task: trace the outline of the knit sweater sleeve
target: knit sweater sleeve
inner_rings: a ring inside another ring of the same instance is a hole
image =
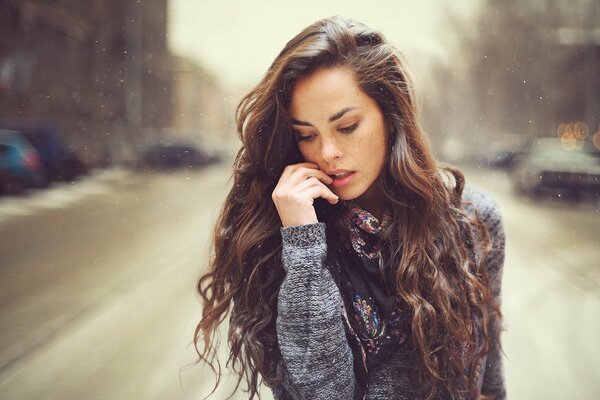
[[[470,202],[465,208],[476,210],[487,230],[491,241],[491,250],[483,261],[490,279],[492,294],[499,307],[501,303],[502,278],[505,255],[505,235],[500,208],[495,200],[487,194],[466,186],[464,195],[466,200]],[[499,340],[502,328],[501,321],[494,313],[488,324],[489,334],[491,342],[485,365],[481,391],[483,395],[490,396],[496,400],[506,400],[506,391],[504,377],[502,353]],[[481,233],[476,231],[474,240],[481,238]],[[480,250],[477,255],[480,259],[483,255]]]
[[[341,296],[329,270],[325,266],[326,247],[325,226],[324,222],[306,225],[281,228],[282,242],[282,258],[286,275],[279,291],[276,325],[277,335],[285,370],[285,376],[282,385],[287,393],[285,398],[302,399],[353,399],[355,383],[352,353],[347,341],[341,313],[343,305]]]

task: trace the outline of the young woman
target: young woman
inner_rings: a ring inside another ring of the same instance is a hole
[[[210,268],[197,285],[205,307],[194,337],[200,359],[215,367],[218,326],[229,315],[229,365],[248,383],[250,398],[254,397],[261,382],[272,388],[275,399],[446,399],[505,398],[499,340],[500,324],[499,298],[504,251],[504,237],[499,209],[492,198],[466,185],[461,171],[435,162],[420,124],[411,76],[400,54],[377,32],[357,22],[338,17],[318,21],[294,37],[279,54],[259,85],[242,99],[237,111],[238,130],[243,144],[234,164],[233,185],[217,222]]]

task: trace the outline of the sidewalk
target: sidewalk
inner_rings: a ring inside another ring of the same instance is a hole
[[[0,223],[18,217],[33,215],[47,210],[64,208],[81,201],[92,196],[109,193],[114,190],[115,184],[128,181],[134,176],[135,172],[123,167],[112,167],[105,169],[96,169],[72,182],[53,182],[48,187],[40,189],[30,189],[20,196],[0,196]]]

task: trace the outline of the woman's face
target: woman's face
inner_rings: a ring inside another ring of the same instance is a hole
[[[309,76],[298,80],[294,88],[289,111],[300,152],[306,161],[316,164],[335,180],[329,188],[343,200],[357,199],[358,203],[367,209],[378,206],[382,199],[380,177],[385,164],[387,151],[386,147],[387,139],[385,124],[382,112],[376,102],[359,87],[352,72],[344,67],[319,69]]]

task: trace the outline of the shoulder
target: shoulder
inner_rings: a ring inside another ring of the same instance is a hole
[[[478,216],[487,227],[491,234],[501,229],[502,215],[498,202],[488,193],[468,183],[465,183],[463,189],[461,197],[461,205],[470,217]],[[456,180],[465,181],[463,173],[457,168],[452,166],[447,165],[439,170],[439,175],[448,192],[455,192],[458,184]]]
[[[462,204],[466,212],[470,215],[476,214],[482,221],[488,230],[488,233],[493,237],[502,230],[502,214],[501,209],[497,201],[488,193],[480,189],[470,185],[465,185],[462,196]]]
[[[499,280],[501,276],[504,259],[505,237],[502,214],[499,204],[491,195],[482,190],[467,184],[463,191],[462,200],[462,204],[465,210],[471,217],[476,215],[480,218],[484,225],[490,240],[489,246],[487,250],[479,249],[477,256],[482,257],[485,252],[484,263],[493,280]],[[474,238],[476,242],[481,242],[484,233],[474,230]],[[498,284],[493,285],[493,291],[496,295],[499,291]]]

